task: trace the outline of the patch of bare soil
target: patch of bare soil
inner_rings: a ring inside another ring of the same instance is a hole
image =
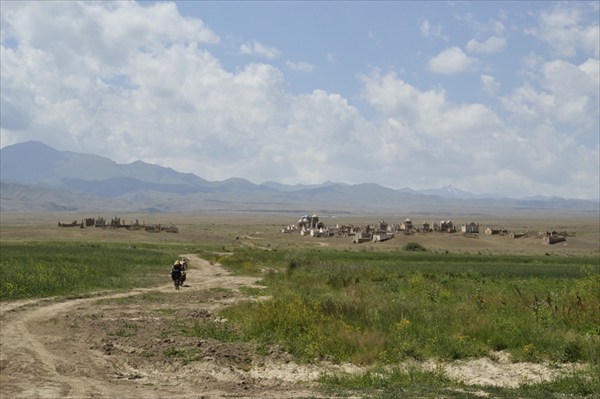
[[[227,334],[226,323],[215,314],[218,310],[237,301],[248,300],[238,292],[241,286],[255,286],[255,278],[233,276],[217,265],[213,265],[193,255],[187,255],[189,267],[186,285],[176,292],[166,272],[165,279],[170,284],[154,289],[137,289],[127,293],[100,294],[91,297],[67,300],[31,300],[3,303],[0,312],[0,397],[5,398],[183,398],[258,397],[270,398],[320,397],[309,381],[311,374],[304,368],[294,364],[289,356],[276,348],[260,351],[252,345],[242,342],[224,342],[214,339],[197,337],[193,330],[195,326],[221,334]]]
[[[477,359],[463,360],[450,363],[440,363],[429,361],[422,364],[425,370],[440,370],[450,379],[462,382],[467,385],[488,386],[516,388],[521,385],[548,382],[582,367],[578,364],[566,364],[556,365],[532,363],[528,362],[513,363],[510,359],[510,355],[504,352],[492,352],[489,357]]]
[[[224,307],[243,300],[258,300],[242,295],[239,287],[257,287],[255,278],[231,275],[218,265],[212,264],[193,255],[187,255],[189,268],[186,285],[177,292],[165,272],[166,285],[152,289],[138,289],[125,293],[105,293],[83,298],[27,300],[0,304],[0,398],[7,398],[195,398],[281,398],[324,397],[318,391],[315,381],[324,373],[359,373],[365,370],[353,365],[334,365],[326,363],[315,365],[297,365],[291,356],[277,347],[261,348],[238,339],[237,332],[217,312]],[[451,378],[477,385],[514,386],[519,383],[543,381],[554,377],[556,371],[547,366],[531,364],[513,364],[504,358],[490,359],[486,358],[449,364],[423,363],[425,369],[441,369]]]

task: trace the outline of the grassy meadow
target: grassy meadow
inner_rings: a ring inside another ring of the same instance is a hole
[[[58,242],[31,242],[3,242],[1,246],[0,269],[0,301],[14,300],[25,298],[83,294],[98,290],[123,289],[156,285],[165,281],[169,266],[177,256],[177,251],[171,248],[157,248],[153,245],[109,243],[73,242],[62,241]]]
[[[250,335],[266,342],[277,341],[297,356],[307,360],[323,358],[360,364],[371,364],[375,362],[396,362],[408,358],[422,359],[437,357],[450,360],[484,355],[491,350],[509,350],[518,360],[589,361],[598,356],[600,328],[600,268],[595,257],[563,257],[461,255],[401,252],[357,252],[320,249],[301,253],[273,251],[241,251],[219,260],[226,266],[247,274],[255,264],[256,269],[270,267],[262,281],[268,288],[260,295],[272,295],[272,301],[249,303],[227,310],[228,317],[239,321]]]
[[[532,239],[514,244],[518,250],[512,250],[507,239],[486,237],[476,240],[455,235],[442,239],[440,235],[398,237],[383,244],[352,245],[348,239],[319,239],[279,233],[282,224],[262,216],[240,220],[234,216],[222,218],[196,216],[179,219],[181,235],[152,235],[142,232],[109,232],[99,229],[57,230],[53,223],[39,227],[21,222],[2,226],[0,269],[0,300],[76,294],[108,289],[119,289],[164,284],[168,267],[179,254],[192,253],[221,264],[235,273],[260,276],[265,289],[244,289],[246,294],[271,297],[267,300],[242,302],[221,312],[230,323],[227,329],[187,323],[180,333],[229,342],[236,339],[254,343],[265,350],[274,344],[283,348],[299,362],[313,363],[325,360],[336,363],[349,362],[373,370],[360,375],[340,375],[323,378],[322,383],[333,392],[345,396],[349,389],[369,397],[464,397],[475,397],[458,384],[447,380],[443,373],[399,368],[402,363],[432,359],[448,361],[478,358],[500,351],[510,354],[513,361],[557,364],[582,363],[592,366],[556,381],[515,388],[485,388],[492,396],[529,398],[600,397],[600,256],[597,223],[585,221],[585,229],[566,246],[547,247]],[[576,225],[566,227],[575,231]]]
[[[600,345],[600,268],[596,258],[521,257],[391,252],[375,253],[317,250],[303,254],[269,252],[241,251],[220,260],[230,268],[248,273],[253,265],[271,268],[262,281],[268,288],[260,295],[272,295],[271,301],[247,303],[226,311],[227,317],[237,321],[250,336],[262,342],[282,344],[288,350],[304,360],[321,359],[352,362],[357,364],[392,363],[408,359],[425,359],[433,357],[451,360],[483,356],[490,351],[507,350],[519,361],[549,360],[556,362],[598,361]]]
[[[587,363],[593,365],[589,376],[574,376],[554,384],[543,384],[518,397],[544,397],[557,392],[587,396],[600,393],[600,266],[596,257],[505,256],[440,254],[408,251],[384,252],[346,251],[319,249],[306,252],[258,251],[238,251],[234,255],[217,259],[231,269],[246,274],[270,268],[262,281],[268,289],[258,294],[273,296],[269,301],[248,302],[225,310],[223,314],[237,325],[245,338],[266,346],[277,344],[305,362],[325,360],[377,367],[392,367],[407,361],[433,359],[447,361],[483,357],[494,351],[509,352],[514,362]],[[443,376],[416,370],[399,372],[387,369],[358,376],[325,378],[325,382],[334,387],[384,391],[406,384],[416,388],[424,384],[447,385]],[[509,396],[511,389],[501,394]]]

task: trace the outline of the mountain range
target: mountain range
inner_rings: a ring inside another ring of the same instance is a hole
[[[119,164],[104,156],[57,150],[37,140],[7,146],[0,150],[0,211],[6,212],[107,211],[158,212],[241,211],[277,212],[364,213],[387,211],[445,213],[454,212],[485,212],[491,210],[562,210],[592,212],[598,215],[599,201],[541,197],[519,199],[507,198],[497,194],[475,194],[450,186],[430,190],[394,189],[371,183],[354,184],[331,182],[315,185],[286,185],[274,182],[256,184],[241,178],[232,178],[221,181],[209,181],[190,173],[182,173],[173,169],[138,161],[128,164]]]

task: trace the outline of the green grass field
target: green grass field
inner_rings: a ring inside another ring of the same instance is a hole
[[[408,358],[423,359],[433,357],[456,359],[485,355],[489,350],[508,350],[518,360],[584,361],[588,362],[598,358],[600,327],[600,268],[594,258],[522,257],[463,255],[420,254],[392,252],[371,253],[324,250],[316,250],[299,254],[268,251],[239,252],[221,261],[230,268],[247,272],[252,264],[271,267],[279,272],[268,273],[262,281],[268,288],[265,293],[274,297],[271,301],[245,304],[227,311],[227,316],[239,322],[250,336],[261,341],[280,343],[297,356],[306,360],[323,358],[360,364],[393,363]]]
[[[168,242],[136,242],[132,244],[102,240],[2,240],[0,263],[0,301],[7,301],[25,298],[83,294],[95,291],[154,286],[165,283],[169,266],[179,254],[195,252],[202,257],[222,264],[234,273],[261,276],[265,290],[245,289],[245,294],[270,296],[269,300],[239,303],[221,312],[231,325],[216,330],[213,325],[182,323],[181,334],[225,341],[240,340],[256,343],[259,347],[280,346],[293,355],[297,361],[311,363],[326,360],[336,363],[347,362],[369,367],[372,371],[359,375],[323,377],[322,382],[330,391],[343,396],[351,390],[367,397],[456,397],[476,397],[440,373],[397,369],[396,365],[406,361],[432,359],[449,361],[483,357],[494,351],[508,352],[514,361],[590,364],[590,368],[558,380],[514,389],[492,387],[486,391],[496,397],[534,398],[597,397],[600,393],[600,263],[597,255],[573,255],[539,254],[523,255],[468,253],[420,250],[416,246],[338,247],[300,245],[278,235],[275,245],[256,245],[257,239],[239,239],[242,235],[226,227],[218,237],[198,245],[199,240],[178,242],[171,235]],[[210,235],[220,226],[211,224],[197,230]]]
[[[0,301],[37,297],[83,294],[98,290],[119,289],[152,286],[165,281],[170,266],[179,253],[173,248],[140,244],[132,245],[119,243],[61,242],[3,242],[1,246],[0,269]]]
[[[224,315],[238,325],[246,338],[265,345],[278,344],[305,362],[326,360],[378,367],[392,367],[405,361],[430,359],[453,360],[483,357],[492,351],[508,351],[514,361],[565,363],[579,362],[592,364],[590,371],[547,384],[515,390],[496,390],[501,397],[553,397],[560,394],[592,395],[600,393],[600,268],[597,257],[512,256],[467,255],[403,252],[340,251],[322,249],[300,252],[241,250],[219,261],[239,273],[258,273],[261,266],[271,268],[262,281],[268,288],[260,295],[272,295],[272,300],[246,303],[225,310]],[[398,372],[387,369],[370,375],[325,378],[324,382],[333,388],[355,389],[381,393],[385,398],[403,384],[411,386],[412,394],[429,396],[421,390],[425,385],[439,393],[437,386],[450,386],[443,376],[415,370]]]

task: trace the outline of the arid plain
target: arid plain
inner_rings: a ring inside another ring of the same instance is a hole
[[[127,213],[114,214],[104,213],[54,213],[34,214],[8,213],[2,214],[0,229],[3,240],[58,240],[155,242],[227,244],[241,241],[251,245],[275,248],[279,247],[300,246],[312,247],[327,246],[353,249],[362,248],[400,249],[408,242],[418,242],[430,251],[447,251],[453,253],[474,253],[538,255],[589,255],[600,254],[600,215],[589,212],[564,212],[541,211],[533,213],[515,211],[510,213],[464,214],[376,214],[362,215],[346,213],[338,214],[318,214],[326,226],[345,225],[363,226],[374,225],[383,220],[391,224],[399,224],[409,217],[415,225],[451,219],[457,227],[464,223],[474,222],[480,224],[480,233],[475,237],[466,237],[461,233],[443,233],[433,232],[396,235],[394,239],[379,243],[352,244],[352,238],[300,236],[298,232],[282,234],[280,230],[286,226],[296,224],[303,213],[288,213],[212,212],[188,214],[149,214]],[[147,224],[173,224],[179,228],[179,233],[152,233],[138,230],[90,228],[58,228],[58,222],[80,221],[90,217],[103,217],[108,220],[116,216],[127,222],[137,221]],[[565,242],[547,245],[535,235],[547,231],[568,232],[569,236]],[[514,239],[507,236],[483,234],[487,226],[519,232],[530,232],[527,237]]]

